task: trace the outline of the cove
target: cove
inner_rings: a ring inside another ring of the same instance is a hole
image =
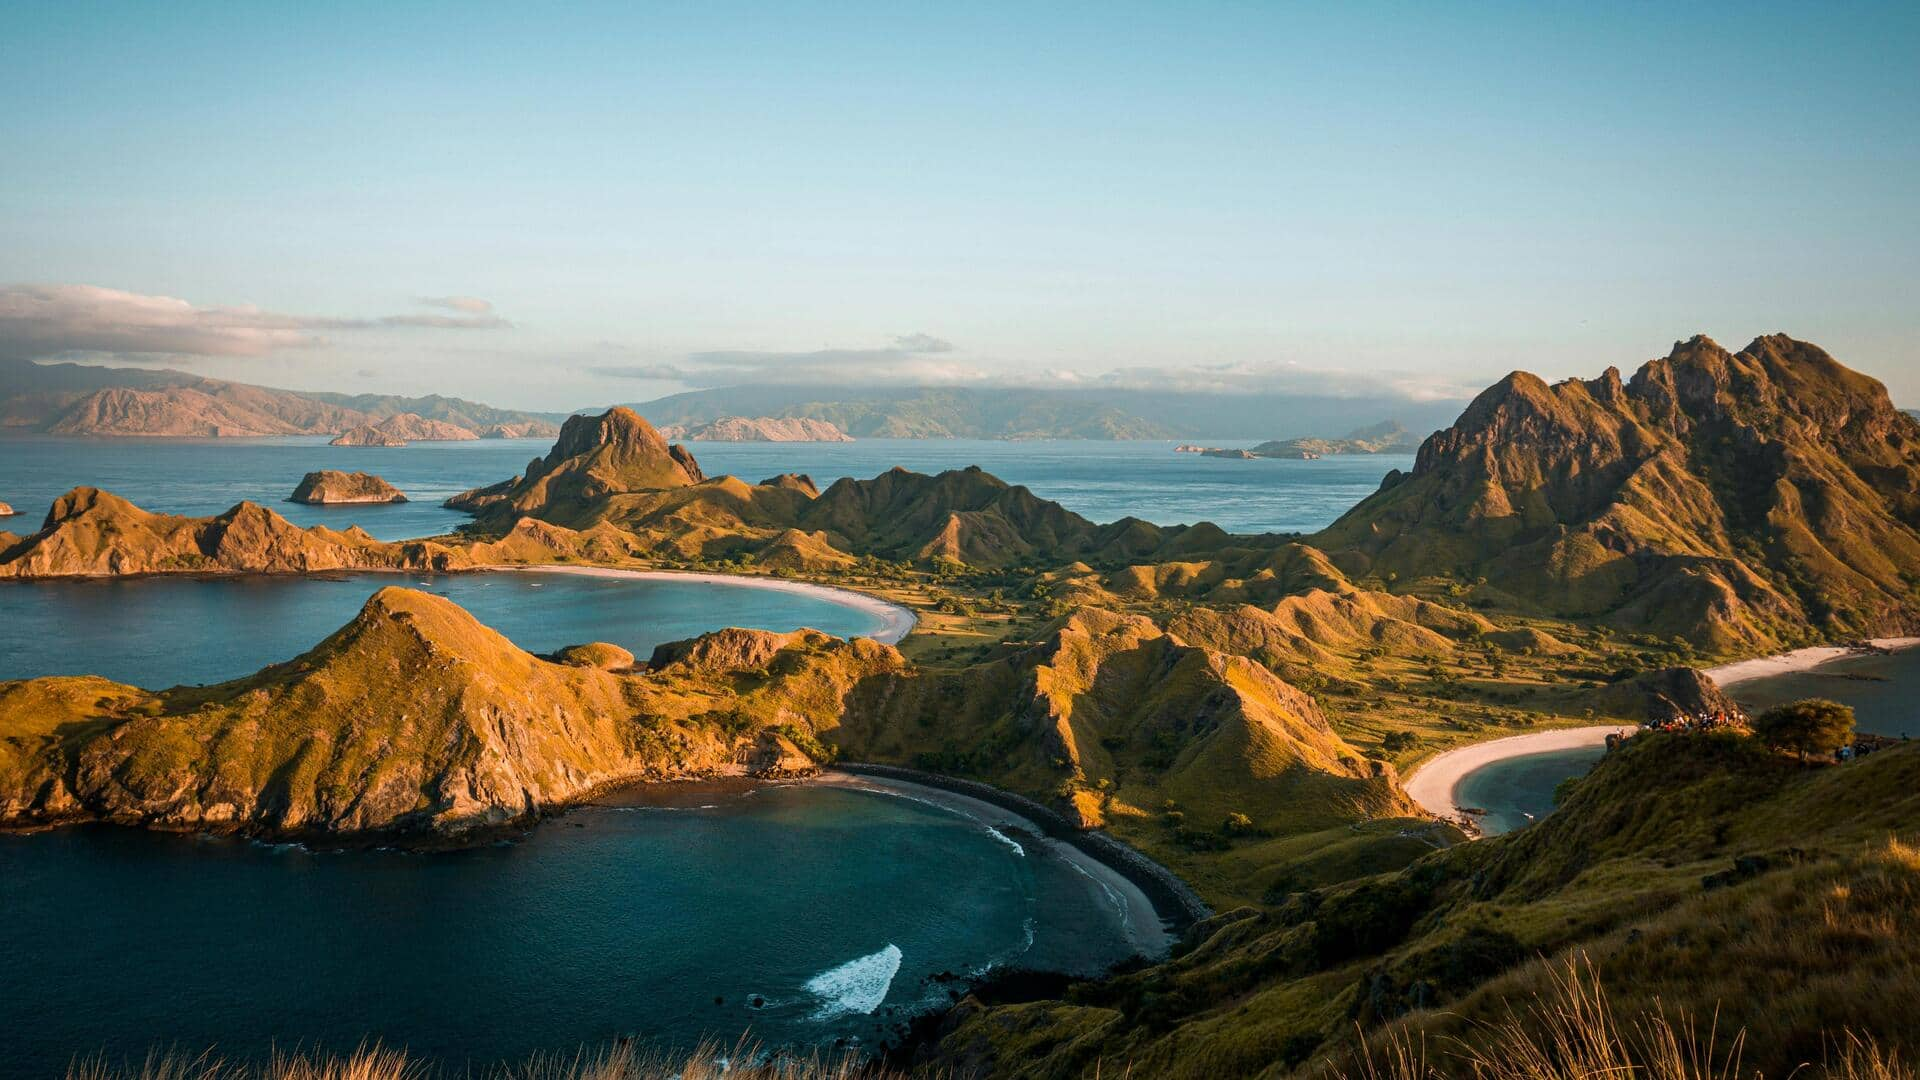
[[[1565,779],[1586,775],[1604,755],[1605,747],[1585,747],[1503,758],[1465,774],[1456,785],[1454,799],[1461,805],[1485,810],[1477,818],[1484,836],[1501,835],[1532,823],[1553,811],[1555,790]]]
[[[0,582],[0,680],[59,674],[94,674],[148,688],[229,680],[301,654],[353,618],[371,594],[388,585],[404,585],[446,596],[529,652],[547,652],[585,641],[609,641],[645,659],[656,645],[731,626],[779,631],[809,627],[839,636],[897,637],[901,624],[868,598],[826,589],[795,589],[788,583],[689,576],[640,577],[525,571],[440,575],[365,573],[296,576],[164,577]]]
[[[1135,951],[1102,883],[1028,834],[1006,834],[928,800],[824,784],[669,786],[639,789],[546,823],[518,841],[458,852],[328,851],[90,826],[0,838],[0,1029],[7,1032],[9,1072],[57,1076],[77,1053],[138,1059],[156,1045],[256,1059],[275,1045],[348,1049],[369,1038],[406,1049],[451,1072],[630,1036],[687,1049],[707,1036],[729,1042],[745,1034],[768,1045],[871,1044],[916,1012],[943,1005],[973,977],[1002,966],[1096,975]]]

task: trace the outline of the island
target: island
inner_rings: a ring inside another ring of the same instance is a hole
[[[480,439],[480,434],[459,425],[425,418],[415,413],[400,413],[374,423],[349,428],[331,441],[330,446],[399,447],[414,441],[466,441]]]
[[[1077,1076],[1124,1061],[1140,1076],[1249,1075],[1322,1063],[1335,1072],[1397,1038],[1457,1040],[1505,1022],[1515,995],[1604,985],[1613,1009],[1638,1021],[1679,1005],[1746,1035],[1742,1067],[1784,1076],[1836,1037],[1830,1016],[1879,1035],[1904,1031],[1906,999],[1886,986],[1920,971],[1919,745],[1861,740],[1814,753],[1758,716],[1749,725],[1701,669],[1821,643],[1901,636],[1920,624],[1920,502],[1920,426],[1875,382],[1804,341],[1768,334],[1735,353],[1700,335],[1637,368],[1552,383],[1518,371],[1493,385],[1338,521],[1310,537],[1234,535],[1214,526],[1093,521],[976,468],[812,482],[784,473],[759,483],[705,472],[693,454],[625,407],[568,419],[545,457],[449,501],[474,517],[460,534],[393,545],[351,530],[302,529],[249,502],[205,519],[149,513],[91,487],[62,496],[39,531],[0,548],[0,576],[298,572],[353,566],[464,572],[548,564],[796,578],[880,595],[914,608],[920,623],[897,643],[732,629],[661,647],[645,662],[605,644],[531,656],[447,600],[405,588],[381,589],[351,622],[304,654],[221,686],[150,690],[79,675],[0,683],[0,822],[23,829],[79,820],[285,838],[472,841],[543,819],[611,784],[718,774],[797,776],[835,761],[917,772],[1031,799],[1072,829],[1123,844],[1180,877],[1210,909],[1171,957],[1075,984],[964,994],[911,1048],[925,1066],[995,1076]],[[1589,774],[1560,785],[1555,810],[1516,833],[1475,841],[1451,819],[1462,768],[1529,748],[1581,745],[1623,732]]]
[[[831,422],[805,417],[784,418],[776,417],[723,417],[703,424],[670,426],[660,429],[663,437],[694,442],[852,442],[852,437]]]
[[[405,495],[379,476],[363,472],[347,472],[335,470],[320,470],[306,474],[289,498],[291,502],[315,505],[404,503],[408,501]]]
[[[0,517],[7,517],[14,516],[18,513],[11,505],[4,502],[0,502]]]

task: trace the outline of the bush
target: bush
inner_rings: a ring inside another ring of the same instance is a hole
[[[1772,749],[1795,751],[1803,761],[1811,754],[1826,756],[1851,743],[1855,725],[1854,713],[1851,707],[1827,699],[1807,699],[1769,708],[1752,721],[1754,735]]]

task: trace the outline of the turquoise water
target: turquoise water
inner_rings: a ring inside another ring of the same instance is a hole
[[[1464,775],[1455,789],[1455,802],[1460,806],[1484,809],[1486,813],[1478,818],[1484,835],[1499,835],[1523,827],[1548,814],[1554,807],[1554,791],[1568,777],[1585,775],[1604,755],[1604,747],[1587,747],[1521,756],[1495,762]]]
[[[611,641],[646,659],[656,645],[731,626],[783,631],[809,626],[841,637],[872,635],[883,627],[879,615],[816,595],[686,581],[594,577],[564,573],[506,572],[436,576],[376,573],[294,577],[159,577],[102,580],[0,581],[0,680],[54,674],[94,674],[153,688],[229,680],[298,655],[353,618],[371,594],[387,585],[405,585],[447,597],[528,651],[547,652],[586,641]]]
[[[0,438],[0,500],[12,504],[21,516],[0,521],[0,528],[23,533],[37,529],[52,499],[82,483],[113,491],[152,511],[200,515],[221,512],[243,498],[262,502],[302,525],[361,526],[379,538],[398,539],[445,533],[470,519],[437,505],[451,494],[516,475],[550,448],[548,440],[494,440],[414,444],[404,448],[331,448],[318,438],[239,440],[113,440],[15,436]],[[709,475],[731,473],[753,482],[786,471],[809,473],[822,487],[840,477],[871,478],[898,464],[925,473],[975,464],[1097,522],[1133,516],[1165,525],[1209,520],[1233,532],[1316,531],[1376,489],[1388,469],[1411,467],[1411,455],[1345,456],[1312,461],[1237,461],[1174,453],[1168,442],[861,440],[853,443],[693,444],[691,448]],[[381,475],[415,501],[380,506],[310,507],[284,502],[307,470],[364,470]]]
[[[878,1038],[913,1012],[946,1002],[953,983],[936,977],[1007,965],[1095,973],[1129,954],[1108,900],[1090,879],[1028,838],[1021,851],[966,817],[903,798],[805,785],[733,790],[672,789],[650,803],[584,808],[513,842],[454,853],[333,852],[87,827],[0,838],[0,1075],[54,1078],[76,1053],[138,1059],[155,1045],[252,1059],[275,1047],[351,1049],[367,1038],[406,1048],[452,1070],[631,1036],[688,1047],[704,1036],[806,1045]]]

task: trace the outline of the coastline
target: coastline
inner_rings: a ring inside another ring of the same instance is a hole
[[[1734,662],[1706,669],[1702,672],[1721,689],[1757,679],[1780,675],[1811,671],[1834,661],[1864,654],[1874,650],[1898,651],[1920,646],[1920,637],[1868,638],[1863,649],[1859,644],[1807,647],[1775,655]]]
[[[1526,734],[1462,746],[1442,753],[1420,765],[1402,785],[1408,796],[1435,817],[1452,822],[1477,827],[1454,798],[1460,783],[1469,774],[1485,766],[1511,758],[1603,745],[1608,735],[1632,731],[1634,726],[1622,724],[1589,726]]]
[[[936,798],[946,805],[990,824],[999,821],[1035,833],[1084,870],[1093,871],[1111,887],[1117,882],[1138,898],[1161,924],[1170,944],[1194,924],[1215,914],[1193,889],[1170,870],[1105,832],[1080,830],[1056,812],[1027,797],[982,783],[896,766],[860,763],[838,763],[824,768],[817,782],[900,789],[915,796]]]
[[[550,573],[597,577],[700,582],[754,588],[817,597],[876,616],[882,620],[882,628],[867,636],[884,644],[895,645],[917,626],[918,619],[911,609],[873,595],[845,588],[795,580],[747,575],[636,569],[597,566],[492,564],[452,571],[456,573]]]

